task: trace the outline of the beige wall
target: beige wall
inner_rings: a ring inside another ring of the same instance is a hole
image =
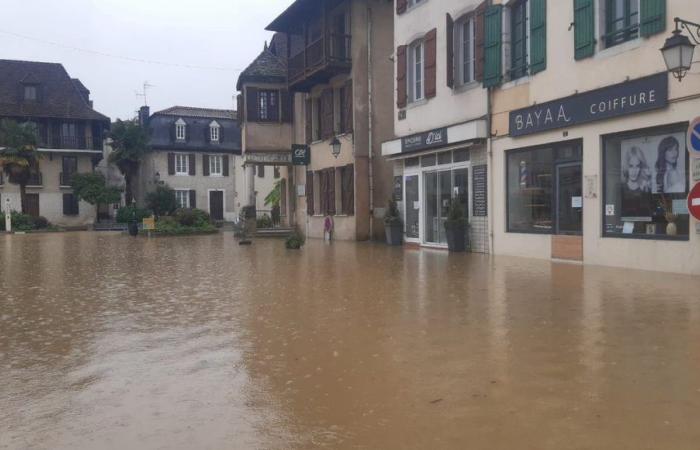
[[[674,0],[668,2],[668,22],[666,31],[649,39],[642,38],[603,51],[599,49],[594,57],[575,62],[573,54],[573,31],[567,31],[567,27],[551,25],[571,22],[573,2],[548,2],[548,66],[545,71],[517,83],[512,83],[495,90],[493,95],[494,115],[492,132],[500,137],[493,140],[494,176],[493,205],[494,221],[494,253],[543,258],[551,258],[551,236],[506,232],[505,151],[564,140],[581,139],[583,143],[583,177],[596,177],[596,198],[584,198],[584,263],[694,274],[700,274],[700,237],[695,232],[696,221],[690,219],[690,240],[685,242],[602,237],[603,219],[602,160],[601,135],[636,130],[644,128],[687,122],[700,114],[700,80],[697,63],[691,74],[680,83],[669,75],[670,105],[660,110],[517,138],[508,138],[508,112],[512,110],[594,89],[665,71],[665,66],[659,49],[673,29],[672,18],[678,15],[692,21],[700,22],[700,11],[695,0]]]
[[[96,210],[94,206],[82,201],[79,202],[79,216],[63,216],[63,194],[73,192],[70,188],[60,188],[60,174],[62,170],[62,156],[70,154],[64,153],[50,153],[42,152],[42,158],[39,163],[39,169],[42,173],[43,181],[43,187],[27,187],[27,194],[39,194],[39,214],[45,217],[53,224],[64,227],[85,227],[93,224],[96,219]],[[13,210],[19,211],[21,207],[21,202],[19,190],[19,186],[10,183],[4,175],[4,184],[0,186],[0,195],[4,210],[5,198],[10,198]],[[93,171],[92,161],[93,155],[78,154],[78,173],[89,173]]]
[[[447,86],[446,46],[446,13],[450,14],[454,20],[472,11],[480,4],[481,0],[430,0],[420,4],[400,15],[395,15],[396,21],[394,36],[396,46],[407,45],[422,37],[433,28],[437,28],[437,52],[436,97],[409,105],[406,109],[406,119],[400,121],[397,114],[393,114],[396,132],[396,136],[401,137],[451,124],[460,123],[487,116],[487,92],[479,82],[455,89]],[[395,91],[393,97],[393,104],[397,104]]]
[[[289,150],[291,147],[292,124],[277,122],[272,123],[256,122],[248,122],[247,120],[242,123],[242,144],[243,152],[250,151],[274,151]],[[287,85],[277,84],[247,83],[242,86],[244,90],[248,87],[254,87],[260,89],[286,89]],[[244,111],[247,111],[247,95],[244,95]]]

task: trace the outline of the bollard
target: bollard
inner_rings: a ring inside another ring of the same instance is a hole
[[[11,202],[10,198],[6,198],[5,217],[5,228],[6,232],[10,233],[12,231],[11,214]]]

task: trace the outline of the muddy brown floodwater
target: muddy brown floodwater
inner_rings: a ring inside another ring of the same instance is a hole
[[[396,449],[699,449],[700,440],[700,279],[693,277],[562,264],[525,259],[398,249],[375,244],[309,242],[301,252],[286,251],[281,241],[258,240],[250,247],[238,247],[230,234],[176,239],[133,239],[118,234],[76,233],[0,237],[0,449],[285,449],[289,448]]]

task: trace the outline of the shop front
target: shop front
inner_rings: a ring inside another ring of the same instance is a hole
[[[485,144],[485,122],[471,123],[433,130],[405,137],[383,144],[383,154],[394,161],[394,197],[402,214],[404,229],[404,241],[409,244],[440,248],[447,248],[445,228],[450,203],[454,200],[461,204],[470,221],[470,238],[472,251],[488,252],[487,195],[487,170]]]
[[[503,175],[496,174],[494,196],[505,200],[494,204],[495,224],[495,252],[501,254],[582,261],[586,263],[672,272],[700,273],[700,241],[687,208],[687,198],[693,174],[685,140],[689,122],[700,110],[700,98],[675,98],[669,95],[668,74],[662,73],[510,112],[510,136],[494,140],[494,167],[504,167]]]

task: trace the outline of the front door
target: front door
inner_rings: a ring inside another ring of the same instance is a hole
[[[210,215],[212,220],[220,221],[224,220],[224,191],[209,191],[209,209]]]
[[[468,167],[456,169],[424,173],[425,207],[425,242],[430,244],[447,245],[447,240],[444,225],[448,215],[450,202],[454,199],[462,204],[464,214],[468,217]]]
[[[556,214],[557,234],[574,235],[582,235],[582,230],[583,209],[582,186],[582,165],[579,163],[557,165],[556,170]]]
[[[26,194],[25,200],[26,204],[25,205],[25,213],[33,217],[40,217],[39,200],[39,194],[33,193],[35,194]]]
[[[417,240],[420,236],[420,200],[419,175],[409,175],[405,177],[405,227],[406,239]]]

